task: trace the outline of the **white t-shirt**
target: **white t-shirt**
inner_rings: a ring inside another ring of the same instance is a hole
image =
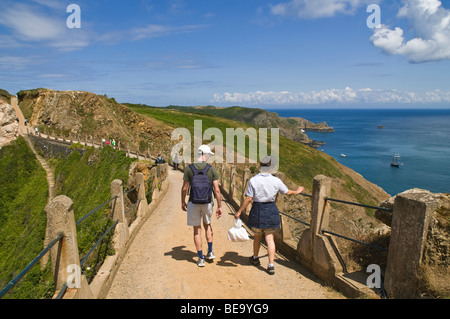
[[[278,178],[270,174],[259,173],[259,174],[250,179],[248,188],[245,196],[252,197],[254,202],[274,202],[276,198],[278,192],[285,194],[288,192],[287,186]]]

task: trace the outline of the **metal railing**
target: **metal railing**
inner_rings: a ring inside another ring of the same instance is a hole
[[[356,239],[352,238],[323,229],[319,230],[324,234],[326,233],[340,238],[360,244],[368,246],[382,251],[389,251],[385,248],[374,244],[364,242]],[[389,208],[363,204],[354,202],[347,201],[326,197],[325,196],[325,201],[332,201],[346,204],[356,206],[392,212],[393,210]],[[293,217],[282,212],[279,213],[287,217],[303,224],[310,227],[310,224],[297,218]],[[301,193],[300,195],[308,197],[312,197],[312,195],[308,194]]]
[[[58,235],[55,239],[42,250],[40,254],[27,265],[15,278],[10,281],[7,285],[0,293],[0,299],[22,279],[31,269],[55,244],[60,242],[64,235],[64,233],[62,232],[58,234]]]

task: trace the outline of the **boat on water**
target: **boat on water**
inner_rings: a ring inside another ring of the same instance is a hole
[[[392,160],[390,165],[393,167],[399,167],[403,164],[400,163],[400,155],[397,153],[396,152],[393,156]]]
[[[346,155],[342,153],[342,154],[339,155],[342,157],[346,157]]]

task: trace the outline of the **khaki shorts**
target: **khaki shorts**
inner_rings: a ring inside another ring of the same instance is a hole
[[[192,202],[188,202],[187,205],[187,224],[190,226],[200,226],[201,224],[202,219],[203,219],[203,223],[209,225],[211,222],[211,218],[213,210],[213,203],[205,204],[193,204]]]
[[[259,235],[263,233],[267,234],[265,235],[271,234],[277,231],[278,228],[269,228],[261,229],[253,227],[251,229],[254,233],[255,231],[255,235]]]

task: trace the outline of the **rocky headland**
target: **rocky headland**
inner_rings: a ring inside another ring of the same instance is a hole
[[[13,107],[9,103],[10,95],[5,91],[1,90],[0,95],[0,148],[10,143],[18,137],[19,133],[19,125],[15,111]]]

